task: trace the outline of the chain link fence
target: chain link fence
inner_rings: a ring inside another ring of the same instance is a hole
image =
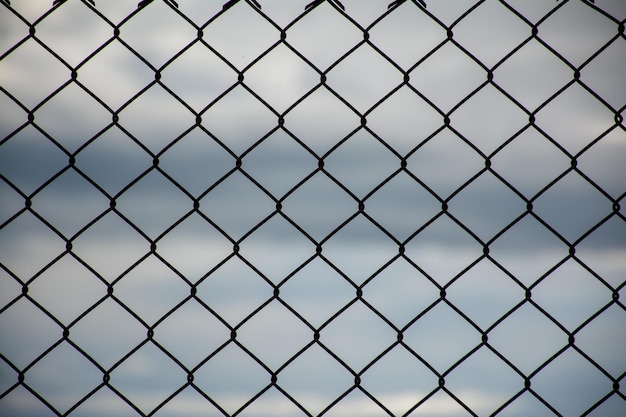
[[[626,413],[626,307],[622,301],[626,279],[626,223],[623,211],[626,171],[624,3],[616,1],[393,1],[232,1],[53,2],[0,2],[0,197],[0,409],[3,415],[70,415],[363,416],[570,415],[615,416]]]

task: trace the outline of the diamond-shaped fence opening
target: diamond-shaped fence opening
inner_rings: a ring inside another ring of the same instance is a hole
[[[401,1],[146,0],[138,2],[0,0],[0,415],[56,416],[429,416],[619,416],[626,412],[626,289],[626,130],[625,124],[626,8],[621,0],[499,1]]]

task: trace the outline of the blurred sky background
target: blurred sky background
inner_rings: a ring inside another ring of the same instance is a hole
[[[179,0],[179,11],[158,0],[135,13],[137,1],[68,1],[51,11],[51,0],[14,0],[0,8],[0,415],[41,417],[70,412],[72,416],[126,416],[140,413],[161,416],[210,416],[227,415],[288,417],[305,415],[286,394],[313,415],[340,416],[471,416],[453,396],[478,415],[490,415],[515,397],[499,416],[580,415],[608,396],[590,415],[612,417],[626,413],[626,310],[626,227],[623,197],[626,190],[626,76],[625,4],[622,0],[514,1],[428,0],[426,10],[409,1],[387,13],[388,1],[344,0],[345,15],[327,1],[302,16],[307,1],[260,0],[261,12],[242,0],[222,13],[222,1]],[[531,377],[530,390],[524,391],[524,376]],[[454,42],[446,41],[451,24]],[[537,38],[529,39],[536,23]]]

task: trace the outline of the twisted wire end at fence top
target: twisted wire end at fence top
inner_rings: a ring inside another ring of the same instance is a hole
[[[388,4],[388,10],[399,6],[408,0],[395,0]],[[305,6],[305,10],[308,10],[322,3],[327,0],[315,0]],[[224,10],[225,10],[233,6],[241,0],[230,0],[222,6]],[[146,6],[155,0],[143,0],[138,3],[138,9]],[[329,0],[329,2],[337,5],[340,9],[345,10],[345,6],[338,0]],[[255,0],[248,0],[252,5],[259,9],[263,7]],[[53,0],[53,7],[62,4],[68,0]],[[175,7],[178,7],[178,3],[173,0],[163,0],[167,3]],[[419,2],[419,4],[425,8],[427,7],[425,0],[412,0]],[[96,7],[95,0],[87,0],[92,5]],[[10,0],[0,0],[8,5],[10,5]],[[595,0],[583,0],[591,3],[595,3]]]

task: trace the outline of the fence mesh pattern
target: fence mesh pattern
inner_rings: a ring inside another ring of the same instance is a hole
[[[201,2],[146,1],[140,2],[71,1],[35,6],[17,0],[0,2],[0,98],[4,114],[0,136],[0,409],[13,415],[415,415],[617,415],[626,411],[625,370],[625,220],[625,99],[623,66],[626,62],[625,7],[618,1],[505,1],[285,2],[257,1]],[[449,237],[437,251],[430,246],[441,234]],[[386,250],[368,251],[371,240]]]

